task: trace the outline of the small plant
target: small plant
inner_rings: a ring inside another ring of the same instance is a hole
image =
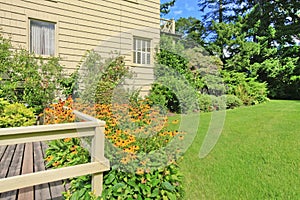
[[[148,199],[164,199],[169,200],[181,199],[183,196],[183,188],[181,184],[182,175],[179,173],[179,169],[176,164],[172,164],[165,167],[156,169],[156,170],[144,172],[144,171],[138,169],[136,173],[132,173],[115,170],[109,171],[104,177],[104,188],[102,196],[103,199],[141,199],[139,200]]]
[[[226,107],[227,109],[231,109],[239,107],[243,105],[243,101],[234,95],[224,95],[220,97],[221,100],[226,103]]]
[[[83,83],[79,87],[80,91],[79,97],[85,102],[104,104],[110,104],[111,102],[113,91],[119,83],[120,84],[126,77],[130,76],[129,68],[125,66],[124,58],[120,56],[115,58],[103,59],[100,54],[94,51],[88,51],[85,60],[82,65],[82,69],[79,72],[79,80]]]
[[[28,107],[27,109],[25,105],[19,103],[15,103],[11,104],[7,101],[4,100],[0,98],[0,128],[15,127],[26,126],[30,126],[35,124],[36,122],[36,118],[34,114],[33,109],[29,108]]]

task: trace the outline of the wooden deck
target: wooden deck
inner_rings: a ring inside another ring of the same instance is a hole
[[[33,142],[35,143],[30,143],[14,145],[4,146],[0,146],[0,179],[3,178],[8,177],[45,170],[45,165],[44,160],[45,154],[46,144],[42,142]],[[29,200],[33,199],[38,200],[46,200],[51,199],[56,200],[63,199],[62,192],[66,191],[66,187],[63,185],[63,181],[55,181],[57,182],[48,183],[27,188],[23,188],[15,191],[11,191],[0,194],[0,200]]]

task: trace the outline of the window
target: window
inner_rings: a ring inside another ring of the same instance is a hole
[[[55,52],[55,23],[46,22],[35,20],[30,20],[30,52],[40,55],[45,55],[54,56]]]
[[[150,64],[151,53],[150,49],[150,45],[151,41],[149,40],[137,38],[134,38],[133,51],[133,62],[136,64]]]

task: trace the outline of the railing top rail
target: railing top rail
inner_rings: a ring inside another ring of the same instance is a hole
[[[160,18],[161,21],[170,22],[174,20],[175,19],[168,19]]]
[[[73,110],[73,112],[76,116],[77,117],[82,120],[91,121],[99,123],[102,125],[105,125],[105,122],[95,118],[89,115],[83,113],[76,110]]]
[[[65,130],[80,129],[98,127],[103,127],[105,126],[105,122],[92,117],[75,110],[73,112],[78,118],[82,120],[87,120],[84,122],[79,122],[60,124],[43,125],[35,126],[22,127],[4,128],[0,128],[0,136],[4,136],[21,134],[34,133],[42,132],[59,131]]]

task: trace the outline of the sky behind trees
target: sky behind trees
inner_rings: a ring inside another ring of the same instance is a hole
[[[187,18],[191,16],[196,18],[199,19],[201,18],[201,14],[199,11],[198,0],[176,0],[174,7],[171,7],[170,13],[164,16],[163,17],[163,18],[170,19],[175,18],[173,19],[178,19],[181,17],[185,17]],[[161,0],[161,3],[167,2],[169,0]]]

